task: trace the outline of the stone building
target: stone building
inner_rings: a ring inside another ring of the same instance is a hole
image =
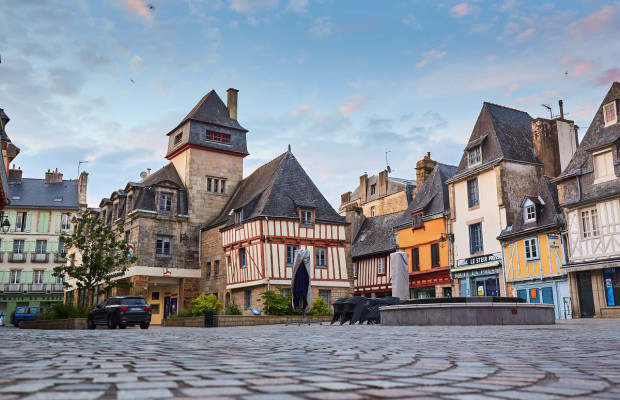
[[[568,263],[562,267],[563,272],[568,273],[574,317],[620,317],[620,179],[620,125],[618,121],[618,109],[620,101],[620,82],[614,82],[604,98],[569,164],[555,180],[558,186],[559,202],[563,209],[566,221],[566,233],[564,239],[568,245]]]
[[[52,270],[66,261],[65,257],[66,249],[60,238],[60,234],[72,231],[71,217],[87,208],[87,173],[83,171],[78,180],[65,180],[62,173],[55,171],[46,171],[44,179],[22,178],[22,169],[9,169],[8,186],[8,195],[10,202],[2,213],[2,220],[6,219],[10,224],[10,230],[2,236],[0,242],[0,313],[10,314],[17,306],[48,306],[63,300],[63,283],[62,276],[56,276]]]
[[[247,311],[251,307],[261,307],[260,296],[264,291],[290,287],[295,254],[300,249],[307,249],[311,252],[313,298],[323,297],[329,305],[334,299],[351,294],[351,285],[346,257],[345,229],[348,224],[331,206],[316,187],[289,149],[277,158],[262,166],[240,182],[233,194],[218,216],[208,221],[202,229],[202,246],[201,257],[206,268],[206,292],[224,294],[226,307],[233,303]]]
[[[535,193],[536,187],[543,174],[558,176],[562,166],[567,164],[576,145],[576,128],[572,122],[561,118],[552,120],[534,119],[525,112],[485,102],[470,137],[454,177],[448,181],[450,193],[450,216],[454,237],[455,262],[451,270],[455,283],[455,294],[465,296],[493,296],[511,294],[506,292],[506,285],[503,268],[502,248],[497,238],[504,229],[513,225],[516,211],[520,209],[524,194]],[[569,149],[565,153],[559,149]]]

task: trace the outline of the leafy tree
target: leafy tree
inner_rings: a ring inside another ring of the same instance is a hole
[[[197,316],[204,315],[204,310],[210,309],[217,313],[222,311],[223,307],[222,303],[218,301],[216,296],[212,294],[208,296],[203,292],[201,295],[192,301],[192,315]]]
[[[99,285],[103,284],[108,291],[110,287],[122,286],[127,287],[127,282],[118,282],[112,281],[113,278],[124,274],[129,266],[135,262],[135,258],[129,256],[130,251],[124,238],[118,241],[117,237],[122,237],[124,230],[123,226],[113,229],[103,224],[100,219],[96,219],[87,211],[79,216],[76,231],[71,235],[62,234],[60,238],[65,244],[68,249],[72,248],[81,255],[81,263],[68,262],[64,265],[53,268],[56,275],[64,274],[75,279],[75,284],[78,289],[86,289],[89,294]],[[91,305],[92,296],[87,295],[87,307]],[[65,281],[63,286],[68,287],[71,286]]]
[[[330,315],[329,307],[325,301],[322,297],[317,297],[312,303],[311,310],[310,308],[309,314],[312,315],[318,316],[325,315]]]

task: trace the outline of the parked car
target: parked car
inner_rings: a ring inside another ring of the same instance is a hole
[[[19,324],[23,321],[36,321],[40,319],[42,311],[47,307],[35,306],[20,306],[15,309],[11,314],[10,321],[15,327],[19,327]]]
[[[89,329],[95,329],[97,325],[107,325],[109,329],[114,329],[118,326],[119,328],[124,329],[129,325],[139,325],[141,329],[148,329],[151,319],[151,308],[144,298],[136,296],[114,296],[107,299],[90,312],[87,320]]]

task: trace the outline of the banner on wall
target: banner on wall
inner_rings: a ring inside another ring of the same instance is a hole
[[[548,242],[550,251],[555,252],[559,252],[560,250],[560,240],[559,235],[549,234],[548,233],[547,238]]]

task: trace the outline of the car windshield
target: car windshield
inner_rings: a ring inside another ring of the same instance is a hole
[[[125,299],[122,299],[121,303],[122,305],[131,306],[142,306],[146,305],[146,301],[144,299],[140,298],[129,298]]]
[[[17,307],[15,311],[16,315],[17,313],[22,314],[26,313],[27,307]]]

